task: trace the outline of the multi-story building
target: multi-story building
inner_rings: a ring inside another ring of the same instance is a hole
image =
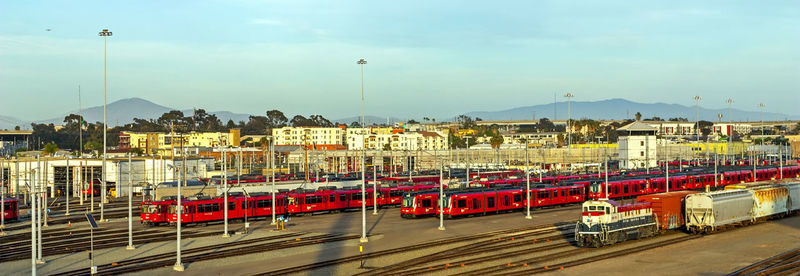
[[[310,146],[325,145],[346,145],[344,127],[283,127],[273,129],[272,134],[275,140],[274,145],[306,145]]]
[[[402,132],[396,131],[392,133],[388,133],[379,129],[372,129],[352,128],[347,130],[347,143],[348,149],[355,150],[364,149],[366,143],[366,149],[380,150],[380,149],[403,150],[426,150],[447,149],[447,135],[443,133],[427,131],[407,132]]]
[[[160,153],[163,151],[172,151],[173,148],[184,147],[214,147],[239,146],[240,136],[240,129],[232,129],[228,132],[193,132],[181,134],[150,132],[145,133],[122,131],[120,134],[119,145],[119,149],[124,150],[135,148],[142,149],[146,154],[155,153]]]

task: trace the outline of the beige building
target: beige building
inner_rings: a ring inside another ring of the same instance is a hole
[[[123,150],[135,148],[141,149],[146,153],[156,153],[163,154],[167,152],[172,152],[172,148],[185,147],[216,147],[239,146],[240,136],[240,129],[232,129],[228,132],[195,132],[180,134],[161,133],[153,132],[141,133],[124,131],[120,133],[119,148]]]

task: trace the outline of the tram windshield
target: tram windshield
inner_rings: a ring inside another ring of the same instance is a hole
[[[158,213],[159,211],[159,206],[154,204],[145,204],[141,206],[141,212],[144,213]]]
[[[414,197],[410,197],[410,196],[408,197],[404,197],[402,201],[402,207],[405,208],[409,208],[414,207]]]

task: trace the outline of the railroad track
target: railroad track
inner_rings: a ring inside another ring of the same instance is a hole
[[[498,273],[502,268],[495,267],[493,274],[506,276],[517,275],[527,275],[539,273],[550,272],[554,270],[560,270],[566,268],[590,263],[623,256],[656,248],[695,239],[703,237],[699,235],[690,235],[670,239],[653,243],[646,243],[647,239],[640,241],[646,244],[601,254],[575,260],[557,263],[553,263],[557,258],[549,256],[548,260],[538,260],[538,263],[551,263],[548,265],[540,265],[536,266],[530,265],[524,265],[528,263],[510,263],[506,264],[505,268],[516,270],[505,273]],[[559,258],[571,256],[573,252],[563,252]],[[581,248],[574,251],[589,251],[592,249],[587,249]],[[612,248],[617,248],[624,243],[609,247]],[[469,272],[464,275],[478,275],[475,273]],[[533,262],[527,262],[533,264],[537,260],[528,260]]]
[[[266,252],[311,245],[359,239],[361,235],[323,234],[305,237],[299,237],[307,233],[293,233],[256,240],[246,240],[182,250],[182,261],[186,264],[203,261]],[[97,275],[115,275],[142,271],[170,266],[175,263],[175,253],[170,252],[103,265],[99,266]],[[90,275],[86,269],[72,271],[60,273],[55,275]],[[286,240],[280,240],[286,238],[291,238]]]
[[[72,239],[56,241],[46,242],[42,244],[42,253],[43,257],[72,253],[88,251],[90,247],[89,235],[73,238]],[[127,245],[127,235],[108,232],[95,238],[94,245],[94,249],[101,249],[119,247],[123,247]],[[134,235],[134,244],[144,244],[148,243],[175,240],[175,233],[162,231],[146,230],[148,232],[140,232]],[[15,248],[1,251],[9,253],[0,254],[0,262],[20,260],[30,258],[30,243],[21,242]],[[187,238],[194,238],[205,237],[220,234],[216,232],[205,232],[187,231],[182,233],[182,237]]]
[[[505,235],[514,233],[518,233],[526,231],[537,231],[549,228],[557,229],[573,227],[573,224],[563,223],[558,224],[541,225],[530,227],[502,230],[475,234],[452,238],[442,239],[418,244],[404,247],[397,248],[374,252],[366,253],[361,256],[353,256],[317,262],[309,264],[270,271],[256,275],[283,275],[293,273],[305,272],[320,268],[338,265],[351,262],[355,262],[389,255],[404,253],[411,251],[425,249],[433,247],[441,246],[495,237],[499,235]]]
[[[510,251],[495,252],[495,250],[511,249],[517,247],[511,243],[481,252],[465,252],[451,255],[446,257],[452,262],[386,273],[380,275],[414,275],[440,273],[445,270],[460,270],[477,266],[482,263],[500,260],[500,264],[484,266],[476,270],[452,272],[461,275],[526,275],[563,269],[570,266],[575,266],[621,256],[700,237],[701,236],[685,236],[672,239],[596,255],[571,261],[558,263],[557,260],[568,258],[576,255],[590,253],[597,250],[606,250],[614,248],[620,248],[620,244],[600,249],[577,248],[571,238],[567,239],[567,243],[547,244],[547,245],[524,248]],[[545,251],[556,251],[549,254],[508,262],[509,256],[521,256],[533,254]],[[469,256],[473,254],[485,254],[486,252],[494,252],[485,256],[470,258],[458,261],[458,257]],[[647,243],[647,239],[638,242]]]
[[[47,221],[49,225],[67,224],[69,222],[85,222],[85,218],[82,211],[79,213],[75,213],[68,216],[63,216],[49,217]],[[11,225],[7,225],[2,231],[13,231],[26,229],[30,229],[30,220],[19,220]],[[128,216],[128,210],[115,210],[113,211],[105,211],[104,216],[105,219],[111,219],[124,218]],[[138,208],[133,208],[133,214],[134,220],[138,220],[140,213]],[[93,214],[97,220],[99,218],[99,211],[95,210]]]
[[[84,236],[88,237],[90,230],[88,229],[59,229],[52,231],[42,231],[42,238],[45,244],[54,240],[66,240]],[[0,246],[0,252],[4,252],[2,250],[17,248],[19,244],[25,245],[29,245],[30,241],[30,233],[20,233],[0,239],[3,243]],[[95,230],[94,235],[98,237],[110,234],[127,234],[127,229],[112,229],[103,228]]]
[[[751,265],[736,271],[728,275],[736,276],[743,275],[793,275],[800,274],[800,247],[777,255]]]
[[[452,260],[461,257],[488,253],[518,247],[529,244],[538,242],[547,242],[565,239],[565,234],[559,227],[552,229],[540,229],[499,237],[495,237],[453,248],[448,248],[432,254],[422,256],[401,262],[384,266],[366,272],[355,274],[360,276],[379,275],[406,275],[411,274],[407,270],[414,267],[423,266],[423,270],[426,270],[430,267],[424,265],[432,262]],[[562,243],[561,247],[571,246],[567,243]],[[447,267],[449,263],[444,263],[441,267]],[[568,232],[572,229],[561,227]],[[557,232],[559,233],[542,236],[542,235]],[[504,253],[501,256],[508,257],[508,254]],[[536,250],[541,250],[541,248],[536,248]]]

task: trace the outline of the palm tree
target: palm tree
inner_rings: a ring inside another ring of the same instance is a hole
[[[43,153],[53,156],[59,149],[57,145],[51,142],[49,143],[48,143],[44,146]]]

